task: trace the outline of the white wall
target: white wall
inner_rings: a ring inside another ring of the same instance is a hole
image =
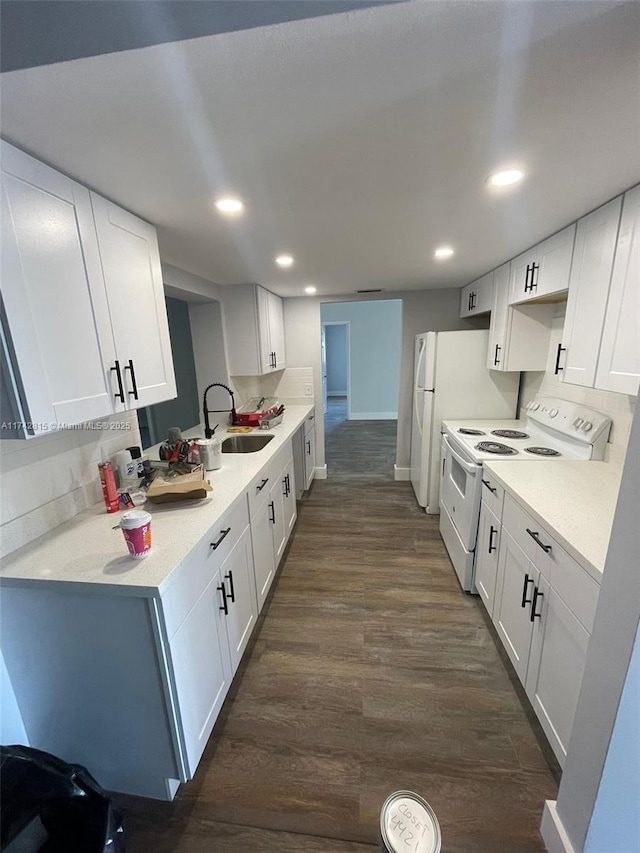
[[[327,303],[321,304],[321,321],[326,322],[349,321],[350,419],[397,419],[398,405],[400,362],[402,337],[402,300],[387,300]]]
[[[637,633],[632,654],[596,801],[585,844],[585,853],[610,853],[614,851],[627,851],[634,853],[640,848],[640,635]]]
[[[488,318],[476,318],[472,320],[462,320],[459,316],[459,289],[451,289],[393,292],[393,297],[403,301],[402,322],[402,349],[401,354],[396,463],[399,468],[409,468],[414,338],[417,333],[431,330],[436,331],[488,327]],[[314,371],[314,395],[316,400],[322,400],[320,335],[321,331],[320,298],[315,297],[284,298],[285,328],[288,367],[312,367]],[[318,466],[325,466],[324,447],[324,428],[323,417],[316,420],[316,460]],[[354,301],[354,296],[344,298],[332,297],[331,302]],[[376,294],[363,295],[363,300],[371,300]],[[388,299],[390,294],[379,294],[379,298]]]
[[[347,369],[348,365],[347,352],[347,332],[348,328],[346,324],[325,325],[326,365],[326,384],[328,396],[346,396],[348,392]]]
[[[607,450],[607,461],[621,465],[626,452],[637,397],[628,395],[604,391],[563,383],[554,373],[557,346],[562,340],[566,303],[560,303],[555,309],[546,371],[525,373],[522,389],[521,403],[524,405],[538,393],[580,403],[608,414],[613,422]]]
[[[0,440],[0,470],[2,474],[2,487],[0,493],[0,547],[2,556],[10,553],[41,535],[49,532],[62,523],[102,499],[97,466],[99,462],[114,455],[117,451],[141,443],[136,411],[110,417],[92,423],[107,425],[101,429],[86,428],[75,430],[64,430],[29,440]]]

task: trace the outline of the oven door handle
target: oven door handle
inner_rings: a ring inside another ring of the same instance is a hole
[[[443,435],[443,437],[446,445],[452,455],[457,461],[463,469],[466,472],[475,477],[482,469],[482,466],[467,462],[458,454],[451,444],[447,435]]]

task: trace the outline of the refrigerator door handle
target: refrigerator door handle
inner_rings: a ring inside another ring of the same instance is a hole
[[[463,469],[464,471],[473,476],[475,476],[482,471],[482,466],[467,462],[458,454],[451,444],[447,436],[448,435],[443,435],[444,441],[451,454],[457,461]]]

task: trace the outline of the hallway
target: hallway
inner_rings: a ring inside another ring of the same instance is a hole
[[[126,798],[127,853],[373,853],[378,850],[379,809],[389,792],[405,788],[423,795],[435,809],[442,827],[444,853],[536,853],[543,850],[538,830],[544,799],[556,797],[555,775],[540,747],[511,677],[490,635],[480,601],[461,592],[438,534],[438,519],[419,511],[409,483],[393,481],[391,472],[395,443],[395,422],[341,422],[328,430],[329,480],[316,482],[300,505],[295,535],[194,779],[181,787],[173,804]]]

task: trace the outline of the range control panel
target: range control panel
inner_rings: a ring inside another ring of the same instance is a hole
[[[603,413],[569,401],[544,397],[530,401],[525,407],[529,419],[584,442],[592,444],[605,433],[605,442],[608,437],[611,425],[611,419]]]

